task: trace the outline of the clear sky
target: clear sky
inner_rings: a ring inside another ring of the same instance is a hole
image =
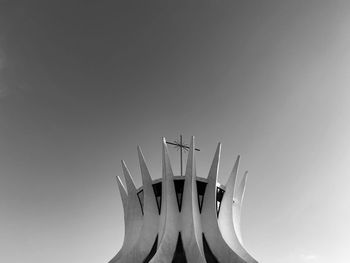
[[[261,263],[349,263],[350,224],[350,2],[332,0],[260,1],[152,1],[8,1],[0,0],[0,262],[57,263],[87,263],[106,262],[113,257],[120,247],[123,239],[123,214],[115,177],[122,174],[120,160],[125,159],[139,187],[141,182],[136,149],[137,143],[141,146],[154,178],[159,178],[161,171],[161,136],[173,141],[181,132],[188,143],[190,135],[196,136],[197,145],[201,150],[197,155],[197,171],[199,176],[207,176],[217,142],[223,142],[219,181],[225,183],[237,154],[242,156],[240,175],[249,170],[243,213],[243,237],[246,247]],[[174,170],[178,172],[178,151],[170,149]]]

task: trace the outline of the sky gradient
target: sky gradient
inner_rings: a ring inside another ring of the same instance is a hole
[[[114,256],[121,246],[124,231],[122,206],[114,176],[122,174],[120,160],[125,159],[138,187],[141,183],[136,146],[141,145],[153,179],[161,177],[161,136],[173,141],[182,132],[186,141],[193,135],[201,151],[196,153],[198,176],[207,177],[217,142],[223,143],[219,182],[225,183],[237,155],[241,155],[240,176],[249,171],[243,211],[242,232],[246,248],[261,263],[349,263],[350,225],[350,120],[350,1],[292,1],[95,1],[0,1],[0,262],[55,263],[87,263],[106,262]],[[179,170],[178,151],[170,149],[174,172]]]

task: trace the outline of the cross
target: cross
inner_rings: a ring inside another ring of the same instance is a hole
[[[180,149],[180,167],[181,171],[180,175],[182,176],[183,174],[183,164],[182,152],[183,150],[187,151],[191,148],[188,145],[183,143],[182,139],[182,135],[180,135],[180,139],[179,141],[175,140],[174,142],[167,142],[165,143],[175,146],[179,151]],[[195,149],[196,151],[200,151],[200,149],[196,148]]]

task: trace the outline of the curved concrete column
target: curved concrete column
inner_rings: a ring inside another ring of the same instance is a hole
[[[249,253],[244,249],[237,236],[234,225],[233,220],[233,200],[235,184],[237,175],[240,156],[238,156],[233,169],[229,178],[226,184],[226,189],[221,204],[220,212],[218,217],[219,227],[223,237],[226,242],[231,248],[233,250],[242,258],[248,263],[256,263],[257,261],[249,255]]]
[[[245,261],[234,252],[228,245],[224,239],[219,228],[217,217],[216,202],[216,190],[218,171],[220,159],[221,147],[220,142],[217,147],[208,176],[207,180],[207,184],[204,197],[203,202],[201,217],[203,232],[205,236],[209,246],[211,250],[219,262],[226,263],[245,263]]]
[[[158,249],[156,253],[150,262],[151,263],[171,262],[174,254],[177,242],[178,233],[179,225],[178,218],[179,216],[175,190],[174,186],[173,179],[174,178],[167,147],[165,138],[163,138],[162,145],[162,202],[160,219],[159,238],[159,242]]]
[[[154,194],[152,185],[152,181],[142,153],[140,148],[138,146],[138,154],[143,185],[144,198],[143,207],[143,212],[144,212],[141,229],[138,238],[136,242],[130,250],[130,252],[123,258],[123,262],[128,263],[142,263],[149,253],[153,245],[155,240],[158,233],[158,223],[159,219],[158,210]]]
[[[233,204],[233,221],[234,227],[239,241],[243,246],[243,241],[241,233],[241,211],[244,194],[247,178],[248,171],[246,171],[237,189],[235,190],[234,197],[235,202]]]
[[[143,242],[147,242],[147,246],[146,250],[148,254],[155,240],[158,233],[159,217],[158,209],[154,193],[152,184],[152,180],[143,155],[140,147],[138,147],[138,154],[143,185],[144,199],[143,209],[144,213],[144,217],[143,219],[144,223],[142,227],[141,235]],[[140,245],[142,249],[142,246],[146,243],[141,243]]]
[[[129,171],[124,161],[122,161],[122,166],[126,185],[128,194],[127,197],[127,209],[126,213],[125,234],[124,243],[122,253],[123,257],[115,261],[115,263],[123,263],[132,262],[130,258],[133,258],[133,249],[139,237],[142,224],[142,213],[141,209],[137,195],[137,190],[134,183]]]
[[[195,147],[194,137],[192,137],[188,157],[186,168],[184,188],[182,204],[181,217],[181,230],[184,248],[188,262],[196,262],[201,263],[206,262],[204,255],[202,243],[202,233],[199,209],[198,202],[198,198],[196,180],[196,171],[194,151]]]
[[[128,199],[126,190],[119,176],[117,176],[117,182],[121,198],[123,207],[124,217],[124,226],[126,226],[127,218],[127,199]],[[125,238],[127,234],[126,228],[124,228],[124,239],[122,247],[117,254],[117,255],[110,260],[109,263],[113,263],[118,261],[123,255],[123,251],[125,250],[126,244]]]

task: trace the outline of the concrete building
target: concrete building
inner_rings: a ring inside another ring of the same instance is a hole
[[[240,183],[236,185],[239,160],[238,156],[226,185],[222,185],[217,182],[218,166],[220,159],[221,144],[219,143],[207,178],[196,177],[194,136],[192,137],[187,162],[185,176],[174,176],[169,158],[166,140],[163,137],[162,152],[162,179],[152,180],[140,148],[138,150],[143,186],[137,189],[129,172],[124,162],[122,164],[126,187],[126,189],[121,180],[117,177],[124,210],[125,235],[122,247],[117,254],[109,263],[146,263],[173,262],[210,263],[215,262],[226,263],[254,263],[258,262],[246,251],[243,245],[240,228],[240,213],[247,176],[247,172]]]

